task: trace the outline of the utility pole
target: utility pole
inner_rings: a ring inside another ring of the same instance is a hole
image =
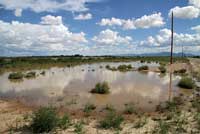
[[[171,49],[170,64],[170,71],[169,69],[170,73],[169,71],[170,75],[169,90],[169,102],[171,99],[172,94],[171,96],[172,93],[172,71],[173,57],[173,45],[174,41],[173,43],[174,35],[174,28],[173,23],[174,25],[174,21],[173,18],[174,20],[173,16],[173,12],[172,10],[171,19]]]
[[[173,16],[173,12],[172,10],[171,19],[171,51],[170,64],[173,64],[173,39],[174,37],[173,38],[174,34],[174,29],[173,22],[174,24]]]

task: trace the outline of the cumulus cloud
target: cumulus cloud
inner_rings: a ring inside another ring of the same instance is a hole
[[[158,34],[153,37],[151,36],[148,37],[145,41],[141,41],[140,44],[144,46],[151,47],[165,47],[170,45],[171,30],[170,32],[170,30],[165,28],[166,29],[161,29]],[[197,34],[187,34],[179,33],[181,34],[175,33],[174,34],[174,42],[175,46],[182,46],[180,45],[189,46],[195,46],[193,47],[200,45],[200,34],[196,33]]]
[[[198,18],[200,14],[200,9],[197,8],[193,6],[180,7],[176,6],[177,7],[172,8],[169,13],[169,15],[170,17],[173,10],[173,12],[175,17],[185,19],[189,19]]]
[[[101,45],[122,45],[126,44],[126,45],[131,43],[132,39],[130,36],[126,36],[124,37],[120,36],[118,32],[110,30],[111,29],[107,29],[105,30],[100,32],[98,36],[94,36],[92,40],[96,43],[94,44]]]
[[[57,16],[57,17],[50,15],[48,15],[41,18],[41,24],[48,25],[61,25],[62,23],[62,17],[61,16]]]
[[[98,24],[102,26],[119,26],[123,28],[124,29],[132,29],[143,28],[160,27],[164,25],[165,24],[164,19],[161,14],[162,13],[156,13],[149,15],[145,15],[140,18],[136,19],[129,19],[125,20],[125,19],[114,18],[108,19],[110,18],[103,18]]]
[[[22,16],[22,9],[18,8],[19,9],[16,9],[14,13],[15,15],[15,16],[19,17]]]
[[[86,3],[98,2],[102,0],[61,0],[63,1],[57,0],[1,0],[0,3],[3,7],[4,8],[8,10],[15,10],[15,11],[20,9],[21,11],[27,9],[31,10],[37,13],[42,12],[46,12],[44,11],[50,12],[54,12],[60,10],[76,12],[81,12],[90,10],[89,9],[86,5]]]
[[[195,31],[200,33],[200,25],[196,26],[195,26],[191,28],[191,30],[195,30]]]
[[[190,4],[196,7],[200,8],[200,0],[189,0],[189,4]]]
[[[88,13],[86,14],[80,14],[76,16],[74,16],[74,19],[77,20],[87,20],[92,19],[92,14]]]
[[[25,52],[30,54],[34,54],[38,52],[42,53],[45,55],[51,52],[52,55],[55,52],[67,52],[69,53],[82,51],[85,47],[86,48],[83,44],[87,43],[87,41],[85,37],[85,33],[82,32],[78,33],[73,33],[69,31],[68,27],[64,26],[62,23],[62,17],[60,16],[56,17],[52,16],[44,16],[40,24],[22,23],[21,23],[17,21],[13,21],[10,23],[2,21],[0,21],[0,46],[4,51],[4,52],[8,51],[19,52]]]
[[[170,8],[169,15],[170,17],[173,10],[174,13],[174,15],[176,18],[187,19],[191,19],[198,18],[200,15],[200,0],[189,0],[188,6],[182,7],[177,6],[171,9]]]

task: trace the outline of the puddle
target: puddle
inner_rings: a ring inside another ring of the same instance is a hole
[[[48,70],[45,70],[45,75],[39,75],[33,79],[23,79],[23,81],[17,82],[13,82],[8,79],[9,72],[0,76],[0,97],[3,98],[17,99],[23,103],[27,105],[32,105],[36,106],[52,104],[51,105],[59,106],[61,105],[70,109],[78,109],[82,108],[87,102],[95,104],[99,110],[107,105],[112,105],[119,110],[123,110],[124,104],[129,103],[134,103],[137,108],[146,111],[153,111],[157,105],[161,102],[166,101],[169,97],[169,93],[168,88],[169,76],[164,74],[164,76],[154,72],[142,73],[137,71],[123,72],[116,71],[112,71],[105,69],[105,66],[109,64],[111,66],[117,66],[121,64],[130,64],[134,67],[138,67],[142,65],[148,65],[151,69],[160,65],[155,63],[148,63],[132,62],[128,63],[103,63],[89,64],[68,68],[52,68]],[[110,87],[110,94],[106,95],[96,95],[88,92],[94,87],[96,83],[106,81],[107,81]],[[177,76],[173,76],[173,90],[174,95],[178,94],[181,91],[176,85],[180,77]],[[44,70],[34,70],[39,74]]]

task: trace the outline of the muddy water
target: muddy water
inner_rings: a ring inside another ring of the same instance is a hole
[[[35,106],[51,104],[49,105],[61,106],[61,105],[70,109],[78,109],[82,108],[87,103],[91,103],[96,104],[97,108],[101,109],[107,105],[112,105],[116,108],[120,110],[124,109],[124,104],[129,103],[134,103],[137,108],[142,110],[149,111],[153,111],[157,105],[161,102],[168,100],[169,93],[168,88],[169,76],[167,75],[163,76],[158,73],[153,72],[143,73],[136,71],[123,72],[115,71],[111,71],[104,68],[107,64],[111,66],[117,66],[121,64],[132,64],[132,66],[136,68],[144,64],[146,64],[152,68],[159,66],[158,64],[154,63],[149,64],[145,63],[135,62],[131,62],[129,63],[106,63],[90,64],[84,65],[68,68],[52,68],[48,70],[45,70],[46,74],[44,76],[39,74],[44,70],[34,70],[39,75],[33,79],[23,79],[23,81],[15,82],[8,80],[9,73],[6,73],[0,76],[0,98],[17,99],[21,102],[27,105],[33,105]],[[88,92],[94,87],[96,83],[106,81],[107,81],[110,87],[110,94],[106,95],[96,95]],[[173,76],[173,90],[175,95],[182,91],[175,86],[180,78],[177,76]],[[103,68],[100,68],[101,65]]]

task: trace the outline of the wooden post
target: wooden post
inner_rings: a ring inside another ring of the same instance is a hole
[[[171,51],[170,64],[173,64],[173,34],[174,36],[173,32],[174,34],[174,28],[173,24],[174,22],[173,17],[173,13],[172,11],[171,20]]]
[[[174,36],[173,38],[174,33],[172,32],[174,32],[174,28],[173,24],[174,22],[173,17],[173,13],[172,11],[171,20],[171,49],[170,64],[170,71],[169,69],[170,73],[169,90],[169,102],[171,100],[172,92],[172,71],[173,57],[173,42]]]

